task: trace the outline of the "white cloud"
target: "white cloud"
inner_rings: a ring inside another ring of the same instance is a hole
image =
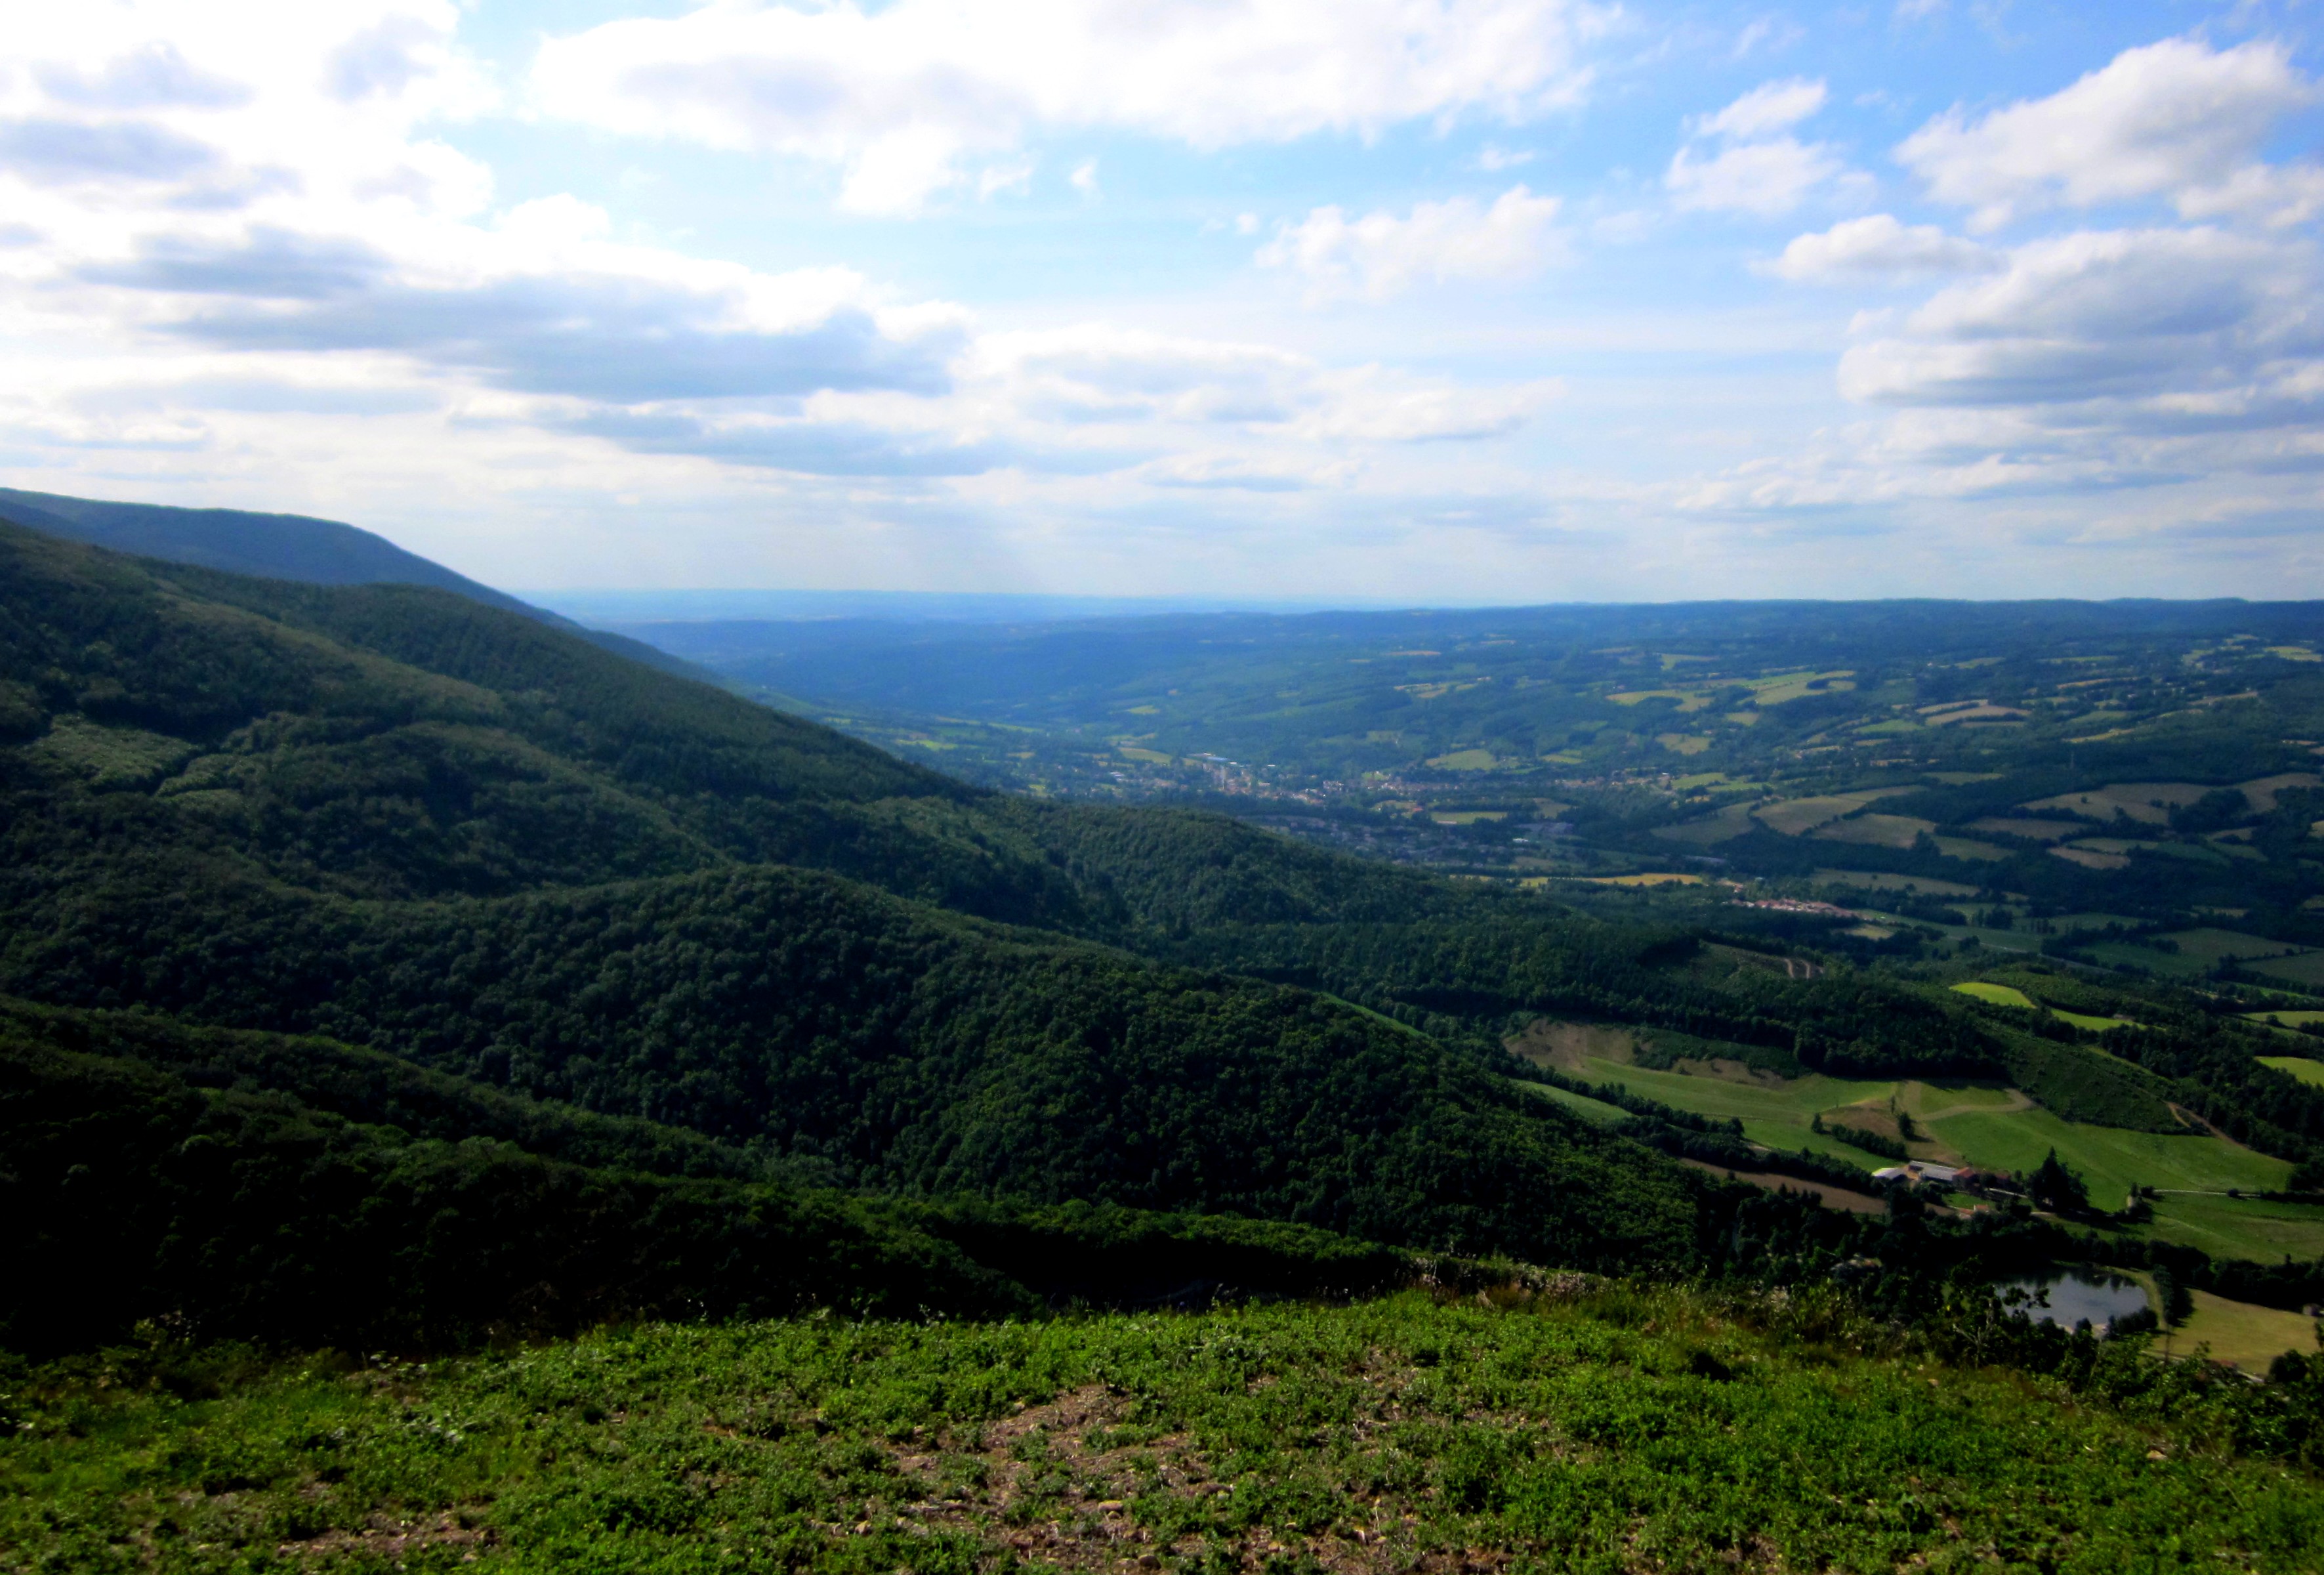
[[[2018,248],[1994,278],[1944,289],[1906,320],[1903,333],[1852,347],[1840,365],[1840,387],[1849,398],[1911,405],[2062,406],[2103,400],[2119,407],[2109,419],[2153,419],[2184,407],[2190,398],[2256,412],[2277,403],[2261,393],[2324,366],[2324,333],[2310,324],[2305,303],[2316,275],[2308,250],[2210,229],[2080,232]]]
[[[990,335],[980,339],[961,370],[972,398],[1027,419],[1084,428],[1092,444],[1158,440],[1152,424],[1212,431],[1232,429],[1269,441],[1272,453],[1285,439],[1309,443],[1413,443],[1486,438],[1513,431],[1562,390],[1554,381],[1488,388],[1407,375],[1376,366],[1333,369],[1305,356],[1268,346],[1207,340],[1092,324],[1064,329]]]
[[[2048,98],[2020,102],[1974,118],[1958,107],[1932,120],[1899,145],[1895,153],[1938,200],[1972,209],[1971,227],[1989,231],[2018,215],[2060,205],[2083,207],[2155,197],[2170,199],[2190,218],[2241,207],[2277,212],[2291,205],[2313,212],[2318,195],[2313,175],[2264,171],[2255,162],[2260,144],[2282,116],[2316,102],[2316,86],[2293,67],[2282,46],[2262,41],[2217,51],[2198,39],[2180,37],[2126,51]]]
[[[1476,113],[1515,123],[1580,101],[1591,79],[1581,48],[1608,26],[1614,9],[1570,0],[905,0],[875,10],[844,0],[827,5],[714,4],[676,19],[623,19],[545,44],[533,68],[532,93],[544,114],[626,133],[814,160],[843,168],[842,204],[868,212],[909,212],[958,180],[963,157],[1012,149],[1035,128],[1119,129],[1167,137],[1205,149],[1330,132],[1371,134],[1393,124]]]
[[[1843,163],[1821,145],[1802,144],[1794,138],[1784,137],[1769,141],[1731,144],[1706,160],[1692,155],[1691,149],[1680,149],[1665,177],[1674,205],[1682,209],[1743,212],[1767,218],[1794,212],[1815,188],[1843,174]]]
[[[1847,167],[1828,144],[1803,143],[1788,130],[1819,111],[1826,100],[1824,83],[1797,79],[1764,84],[1717,113],[1690,122],[1690,139],[1674,156],[1664,180],[1674,205],[1681,209],[1739,212],[1772,218],[1794,210],[1816,188],[1844,178]]]
[[[1827,99],[1827,87],[1822,81],[1797,79],[1766,83],[1747,94],[1716,114],[1700,119],[1692,127],[1697,136],[1719,135],[1741,139],[1757,138],[1785,131],[1821,110]]]
[[[1510,189],[1487,208],[1466,197],[1416,204],[1406,218],[1379,211],[1351,220],[1337,207],[1318,208],[1296,225],[1286,225],[1256,255],[1262,266],[1293,270],[1307,279],[1312,301],[1342,297],[1382,301],[1420,283],[1522,278],[1566,255],[1567,239],[1554,223],[1562,203],[1555,198],[1536,196],[1520,184]]]
[[[1794,283],[1827,283],[1874,281],[1921,274],[1979,272],[2000,266],[2000,259],[1984,246],[1950,235],[1935,226],[1904,226],[1891,215],[1880,214],[1840,222],[1826,232],[1801,235],[1793,240],[1766,271]]]

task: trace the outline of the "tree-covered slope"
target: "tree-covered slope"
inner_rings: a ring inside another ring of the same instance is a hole
[[[488,587],[351,524],[305,516],[229,509],[208,509],[96,500],[0,487],[0,519],[47,534],[145,558],[271,579],[327,585],[398,584],[432,587],[549,624],[624,657],[674,672],[706,678],[709,672],[683,658],[622,635],[587,628]]]
[[[1317,918],[1435,900],[1434,887],[1201,817],[1078,827],[968,790],[811,725],[619,659],[530,621],[423,588],[292,586],[143,564],[22,533],[0,533],[0,671],[14,706],[0,776],[8,817],[0,880],[0,987],[55,1004],[145,1007],[203,1024],[324,1033],[519,1090],[761,1145],[851,1186],[1247,1212],[1417,1245],[1587,1262],[1685,1261],[1697,1235],[1695,1189],[1657,1157],[1522,1098],[1472,1059],[1372,1014],[1295,988],[1155,965],[1084,937],[1178,930],[1234,915]],[[961,911],[1046,925],[1004,929]]]

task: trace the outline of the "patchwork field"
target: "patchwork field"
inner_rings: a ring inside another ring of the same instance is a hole
[[[2005,860],[2012,857],[2010,850],[1996,845],[1958,837],[1939,836],[1934,838],[1938,852],[1948,857],[1976,862],[1992,862]]]
[[[2312,988],[2324,987],[2324,952],[2310,951],[2296,955],[2255,961],[2247,965],[2251,971],[2299,987]]]
[[[1773,1149],[1815,1152],[1873,1171],[1886,1162],[1811,1128],[1815,1117],[1894,1133],[1889,1102],[1912,1118],[1925,1137],[1909,1145],[1915,1155],[2015,1173],[2034,1171],[2052,1151],[2088,1180],[2094,1205],[2112,1211],[2126,1205],[2133,1184],[2217,1197],[2167,1196],[2158,1202],[2155,1234],[2229,1256],[2324,1255],[2324,1208],[2226,1198],[2228,1189],[2256,1192],[2280,1188],[2291,1173],[2289,1163],[2204,1135],[2142,1133],[2065,1121],[2015,1089],[1987,1084],[1841,1079],[1817,1075],[1783,1081],[1723,1062],[1724,1070],[1652,1070],[1632,1063],[1629,1030],[1566,1024],[1556,1029],[1561,1068],[1594,1084],[1613,1084],[1697,1115],[1740,1120],[1746,1137]],[[1971,992],[1989,999],[2026,998],[2008,987],[1982,985]]]
[[[1763,706],[1779,705],[1814,693],[1854,690],[1853,670],[1837,670],[1824,672],[1800,672],[1769,676],[1747,681],[1745,686],[1753,691],[1754,703]]]
[[[2029,818],[1984,817],[1967,823],[1970,829],[2032,840],[2054,841],[2072,837],[2087,828],[2076,821]]]
[[[2176,943],[2180,954],[2212,966],[2230,959],[2240,960],[2290,956],[2302,950],[2292,944],[2213,927],[2205,927],[2172,932],[2160,938]]]
[[[1903,787],[1792,799],[1760,806],[1751,813],[1771,829],[1785,835],[1798,836],[1858,811],[1882,798],[1913,791]]]
[[[1937,828],[1934,822],[1909,817],[1875,813],[1868,813],[1823,825],[1811,833],[1816,838],[1833,841],[1898,848],[1911,848],[1923,834],[1933,834]]]
[[[2207,1135],[2144,1133],[2068,1122],[2037,1107],[2006,1113],[1970,1111],[1932,1119],[1929,1127],[1941,1144],[1978,1167],[2024,1172],[2039,1166],[2051,1150],[2089,1180],[2093,1204],[2108,1210],[2123,1208],[2132,1184],[2223,1193],[2231,1188],[2255,1191],[2280,1188],[2290,1176],[2291,1164]]]
[[[2053,857],[2092,869],[2108,871],[2126,869],[2131,863],[2126,853],[2087,845],[2052,847],[2048,850]]]
[[[1932,727],[1958,724],[1989,724],[2023,720],[2026,713],[2021,709],[1998,705],[1979,703],[1959,708],[1941,709],[1923,718],[1925,725]]]
[[[2058,811],[2100,820],[2113,820],[2117,814],[2140,823],[2167,825],[2170,809],[2193,804],[2213,789],[2200,784],[2183,783],[2134,783],[2107,785],[2089,791],[2061,794],[2025,803],[2021,807],[2029,811]]]
[[[1819,883],[1847,885],[1867,891],[1951,898],[1973,898],[1979,888],[1962,883],[1884,872],[1864,872],[1819,867],[1812,877]]]
[[[1711,816],[1673,826],[1658,828],[1653,833],[1656,838],[1700,846],[1708,846],[1739,836],[1754,829],[1751,805],[1746,801],[1728,806]]]
[[[2324,786],[2324,779],[2315,774],[2303,772],[2284,774],[2253,780],[2239,785],[2255,810],[2263,814],[2273,811],[2277,805],[2277,794],[2285,789]],[[2317,659],[2311,654],[2310,660]]]

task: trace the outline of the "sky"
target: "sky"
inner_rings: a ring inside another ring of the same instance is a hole
[[[87,1],[14,10],[0,72],[0,484],[97,497],[307,513],[352,522],[484,581],[521,590],[894,589],[1445,605],[1781,596],[2324,596],[2323,7],[2285,0],[1888,0],[1847,5],[1614,5],[1588,0],[574,0]]]

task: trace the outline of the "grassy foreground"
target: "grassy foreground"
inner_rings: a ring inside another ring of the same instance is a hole
[[[1833,1315],[1779,1296],[1734,1301],[1610,1287],[1534,1297],[1505,1309],[1409,1294],[1365,1304],[973,1324],[857,1323],[827,1317],[721,1327],[653,1325],[506,1355],[420,1366],[176,1357],[147,1367],[130,1357],[14,1375],[0,1455],[0,1568],[38,1571],[309,1570],[810,1570],[835,1575],[954,1575],[1014,1568],[1299,1575],[1305,1571],[2032,1570],[2309,1570],[2324,1537],[2324,1483],[2292,1466],[2232,1458],[2208,1438],[2200,1405],[2163,1424],[2080,1402],[2042,1379],[1858,1356]]]

